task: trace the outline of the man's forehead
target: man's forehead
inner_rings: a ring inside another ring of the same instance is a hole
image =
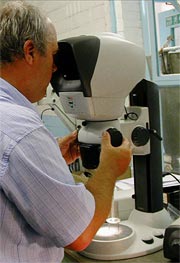
[[[47,19],[47,25],[48,33],[47,31],[48,37],[47,35],[48,39],[48,42],[51,42],[56,41],[57,43],[57,34],[54,26],[50,19]]]

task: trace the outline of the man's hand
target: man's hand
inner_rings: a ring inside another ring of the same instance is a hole
[[[103,133],[102,139],[101,150],[100,159],[100,163],[98,169],[102,169],[110,172],[115,178],[123,174],[127,169],[131,159],[131,152],[130,145],[129,141],[125,138],[124,138],[121,146],[115,147],[112,146],[110,140],[110,136],[108,132],[107,131]]]
[[[80,156],[80,152],[79,147],[77,140],[77,131],[74,131],[69,135],[62,137],[64,138],[59,138],[57,139],[62,155],[64,158],[67,164],[71,164],[72,163]]]

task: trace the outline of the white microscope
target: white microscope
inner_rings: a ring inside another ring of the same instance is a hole
[[[103,130],[108,130],[111,136],[111,143],[115,146],[120,145],[122,140],[122,136],[127,137],[131,143],[133,148],[134,183],[135,197],[135,208],[131,213],[128,219],[121,222],[116,218],[111,218],[107,220],[97,233],[90,245],[81,253],[86,256],[91,258],[103,260],[110,260],[130,258],[136,257],[154,252],[161,249],[163,245],[163,237],[165,228],[170,225],[172,221],[168,213],[163,207],[162,174],[160,120],[158,90],[155,84],[143,79],[145,74],[145,56],[143,50],[136,45],[120,38],[118,35],[105,33],[91,36],[81,36],[69,38],[58,42],[59,50],[55,58],[55,62],[58,69],[53,75],[51,82],[53,88],[59,97],[65,112],[71,116],[84,121],[82,123],[83,127],[79,131],[78,136],[83,166],[88,169],[94,169],[98,166],[101,147],[101,138]],[[130,101],[130,106],[124,111],[125,99],[129,95]],[[124,119],[118,119],[124,115]]]

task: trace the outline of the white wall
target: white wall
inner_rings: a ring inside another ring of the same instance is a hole
[[[99,32],[104,31],[110,31],[110,18],[109,5],[109,1],[72,1],[66,0],[68,1],[31,1],[31,3],[35,4],[42,8],[50,18],[53,22],[56,28],[58,36],[58,39],[60,39],[81,34],[90,34]]]
[[[142,25],[140,9],[140,2],[142,1],[136,0],[127,0],[129,1],[123,0],[122,3],[122,17],[124,26],[123,28],[125,39],[134,42],[139,45],[142,46],[143,46],[142,26]]]
[[[36,1],[30,0],[26,1],[39,7],[47,14],[55,25],[58,37],[59,40],[67,37],[74,36],[82,34],[94,34],[100,32],[111,32],[114,20],[118,23],[116,24],[117,32],[123,36],[128,40],[134,42],[139,45],[143,47],[142,24],[140,10],[140,6],[141,0],[111,0],[111,4],[109,0],[55,0],[42,0]],[[112,16],[112,1],[114,4],[115,8],[116,20]],[[0,0],[0,4],[6,2],[6,0]]]
[[[58,39],[62,39],[67,37],[74,36],[82,34],[91,34],[101,32],[111,32],[112,28],[113,19],[111,16],[111,8],[109,0],[98,0],[100,1],[93,0],[89,1],[85,0],[76,1],[78,0],[56,1],[29,1],[43,9],[46,14],[50,17],[55,26],[57,31]],[[143,47],[142,27],[141,23],[140,6],[140,0],[114,0],[116,16],[117,25],[116,23],[117,32],[124,36],[126,39],[134,42]]]

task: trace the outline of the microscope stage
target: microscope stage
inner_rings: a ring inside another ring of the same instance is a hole
[[[163,245],[164,237],[165,226],[170,224],[172,221],[171,219],[164,209],[156,213],[144,213],[134,210],[132,211],[131,215],[128,220],[123,221],[118,224],[111,224],[105,223],[99,230],[91,243],[85,250],[80,252],[84,256],[94,259],[103,260],[110,260],[125,259],[137,257],[147,255],[162,249]],[[149,223],[147,218],[150,218]]]

